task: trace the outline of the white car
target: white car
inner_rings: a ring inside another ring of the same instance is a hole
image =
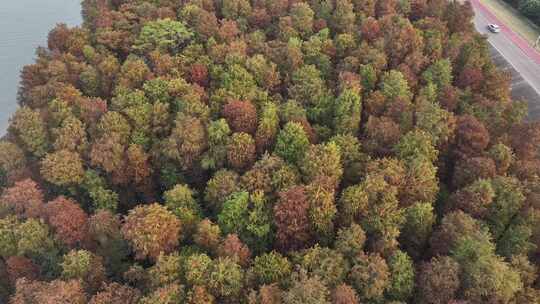
[[[499,33],[500,31],[500,27],[496,24],[488,24],[488,27],[487,25],[488,30],[492,32],[493,33]]]

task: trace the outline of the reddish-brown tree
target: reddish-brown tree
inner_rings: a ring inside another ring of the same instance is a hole
[[[484,157],[470,157],[472,158],[460,159],[456,164],[454,169],[454,173],[452,179],[452,185],[456,188],[460,188],[469,184],[479,179],[488,179],[496,176],[496,167],[494,162],[492,159]]]
[[[372,41],[379,37],[380,37],[381,32],[380,31],[380,27],[378,22],[376,18],[371,17],[367,17],[362,23],[360,29],[362,37],[369,41]]]
[[[0,198],[1,204],[7,207],[20,217],[24,218],[37,217],[42,214],[43,204],[43,194],[37,183],[30,179],[26,179],[15,183],[15,185],[9,188],[5,189]]]
[[[468,87],[475,91],[479,89],[482,84],[484,77],[481,69],[477,67],[465,67],[461,72],[458,77],[457,82],[457,86],[464,89]]]
[[[248,247],[240,240],[236,234],[229,234],[223,241],[220,245],[218,249],[218,255],[221,257],[229,257],[235,260],[239,264],[244,267],[249,266],[251,258],[251,253]]]
[[[51,304],[56,303],[83,304],[87,303],[87,296],[82,287],[80,281],[76,280],[65,281],[57,280],[50,282],[32,281],[24,278],[17,281],[16,286],[16,292],[9,302],[12,304]]]
[[[70,247],[75,247],[78,245],[82,245],[86,242],[88,235],[88,217],[84,210],[73,200],[62,196],[61,196],[45,205],[45,213],[49,224],[54,230],[56,237],[65,244]]]
[[[16,281],[21,278],[25,278],[29,280],[37,280],[39,276],[40,272],[40,268],[29,259],[25,257],[19,256],[11,256],[6,261],[7,271],[9,278],[10,282],[15,286]]]
[[[92,304],[114,304],[118,303],[133,304],[137,304],[141,296],[140,291],[131,287],[117,283],[110,283],[105,286],[102,290],[92,297],[89,303]]]
[[[206,87],[208,84],[208,69],[205,65],[198,63],[194,63],[196,64],[191,65],[190,76],[191,81],[198,84],[203,87]]]
[[[251,102],[247,101],[233,100],[224,106],[222,114],[226,119],[233,132],[242,132],[254,135],[257,128],[257,111],[255,107]]]
[[[296,186],[279,194],[279,201],[274,208],[274,218],[277,229],[277,246],[284,251],[301,249],[309,245],[311,237],[309,215],[309,204],[307,195],[304,188],[300,186]]]
[[[332,304],[359,304],[359,300],[357,295],[353,288],[350,286],[345,284],[341,284],[334,289],[332,293]]]
[[[456,132],[456,147],[458,152],[466,156],[476,156],[482,152],[488,145],[490,140],[489,132],[481,122],[473,116],[469,115],[458,116]]]
[[[510,138],[511,145],[519,159],[532,159],[536,157],[538,152],[538,147],[540,147],[540,123],[523,123],[517,125],[512,128]]]
[[[429,262],[421,264],[418,274],[417,280],[418,292],[418,300],[422,303],[445,304],[454,298],[460,284],[459,275],[459,264],[451,258],[446,256],[435,257]]]

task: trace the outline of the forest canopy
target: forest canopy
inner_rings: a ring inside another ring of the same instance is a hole
[[[47,47],[38,48],[35,62],[22,70],[18,98],[20,107],[11,119],[8,133],[0,142],[0,302],[14,304],[62,303],[79,304],[172,304],[235,303],[258,304],[413,304],[540,303],[540,124],[526,121],[526,105],[510,98],[509,76],[492,63],[485,38],[474,30],[469,2],[434,0],[86,0],[82,1],[83,25],[71,28],[61,23],[49,32]]]

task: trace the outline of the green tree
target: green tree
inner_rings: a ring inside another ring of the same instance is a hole
[[[19,108],[11,120],[9,128],[10,132],[17,136],[24,149],[38,157],[42,156],[46,153],[48,146],[48,142],[46,126],[43,120],[38,112],[27,107]]]
[[[209,269],[209,274],[207,284],[209,289],[213,292],[215,296],[225,298],[234,298],[238,297],[243,288],[244,272],[240,265],[229,258],[219,258],[213,262]]]
[[[268,102],[262,108],[260,117],[259,122],[255,136],[255,140],[257,148],[258,153],[260,154],[264,152],[273,148],[279,129],[279,124],[278,107],[273,102]]]
[[[222,168],[225,166],[227,158],[227,146],[230,140],[231,131],[225,119],[220,119],[215,121],[211,121],[207,128],[208,140],[208,151],[204,155],[201,164],[203,168],[212,170]]]
[[[198,285],[203,286],[207,283],[209,271],[212,263],[212,259],[205,254],[201,253],[202,254],[194,254],[186,258],[186,261],[183,263],[186,282],[193,287]]]
[[[308,148],[303,158],[299,164],[301,173],[303,174],[305,182],[308,183],[317,182],[329,189],[334,189],[338,187],[343,173],[343,169],[341,165],[341,155],[339,147],[335,143],[331,142],[326,144],[312,145]]]
[[[242,233],[247,225],[247,215],[249,203],[249,193],[244,191],[242,192],[237,192],[233,194],[224,202],[222,210],[218,216],[218,223],[221,229],[225,234],[234,233]]]
[[[319,277],[322,283],[329,288],[334,288],[343,282],[349,270],[348,262],[340,252],[326,247],[320,247],[318,245],[300,252],[298,259],[299,263],[309,276],[315,276]]]
[[[401,138],[399,142],[395,147],[396,155],[401,159],[406,160],[413,159],[419,157],[427,158],[426,159],[431,162],[436,162],[438,155],[438,151],[433,145],[429,134],[421,130],[416,129],[407,133]]]
[[[397,249],[388,260],[388,266],[390,274],[390,284],[386,291],[389,298],[399,301],[407,301],[412,295],[415,284],[415,273],[413,261],[411,259],[407,254]]]
[[[424,251],[436,220],[436,217],[433,211],[433,206],[429,203],[417,203],[405,209],[405,220],[400,235],[400,243],[411,257],[416,258],[420,257]]]
[[[182,228],[187,236],[188,235],[192,234],[196,227],[197,223],[201,220],[202,214],[201,208],[194,197],[195,193],[186,185],[179,184],[164,193],[163,196],[167,209],[177,216],[182,224]]]
[[[290,276],[292,272],[292,265],[290,261],[285,257],[275,251],[271,251],[271,252],[260,255],[254,258],[253,265],[250,269],[250,273],[254,275],[256,280],[259,285],[268,285],[274,283],[282,284],[283,285]]]
[[[152,267],[148,269],[148,273],[151,287],[157,289],[160,287],[180,282],[182,272],[181,271],[181,267],[182,265],[180,256],[176,252],[168,255],[160,254],[156,262]]]
[[[62,264],[62,277],[67,280],[74,279],[80,279],[82,282],[86,290],[91,294],[99,290],[106,277],[105,269],[101,261],[100,257],[95,255],[88,251],[84,250],[72,250],[64,256]]]
[[[187,28],[183,22],[176,21],[169,19],[161,19],[159,20],[149,22],[143,26],[138,38],[135,42],[134,47],[135,50],[139,50],[143,52],[148,52],[157,49],[161,51],[169,51],[173,53],[179,52],[189,41],[194,34]]]
[[[346,89],[339,95],[335,102],[334,115],[334,126],[336,134],[346,134],[357,135],[360,127],[361,115],[362,107],[361,100],[361,96],[357,93],[350,89]]]
[[[232,171],[227,170],[223,169],[216,172],[212,178],[208,180],[205,190],[204,200],[206,204],[213,212],[218,213],[222,208],[223,203],[226,201],[229,195],[239,190],[238,180],[239,178],[238,174]]]
[[[305,37],[311,34],[313,30],[314,13],[308,3],[304,3],[300,2],[301,3],[296,3],[291,6],[290,10],[290,14],[292,21],[293,27],[300,33]]]
[[[276,145],[274,151],[277,155],[290,162],[294,164],[299,162],[304,156],[309,146],[309,141],[304,130],[300,124],[293,122],[288,122],[285,126],[279,133],[277,139]]]
[[[446,86],[451,84],[453,79],[452,68],[451,62],[447,59],[443,59],[436,61],[425,70],[422,75],[423,80],[427,83],[432,83],[436,85],[438,89],[442,89]]]
[[[379,86],[382,93],[387,99],[401,98],[407,100],[411,98],[411,94],[409,86],[404,76],[401,72],[394,70],[385,73],[382,77]]]
[[[323,79],[320,71],[314,65],[305,65],[296,71],[293,76],[291,86],[289,86],[289,96],[293,99],[302,102],[308,113],[308,117],[313,120],[319,121],[323,121],[329,113],[328,114],[330,104],[328,99],[328,89]]]
[[[337,234],[334,245],[335,249],[346,257],[351,260],[355,258],[358,254],[362,253],[365,241],[366,241],[366,235],[364,231],[360,225],[354,223],[347,227],[343,228],[338,231]]]
[[[266,249],[269,245],[272,239],[271,212],[262,192],[257,191],[250,195],[248,192],[243,191],[234,193],[224,202],[222,211],[218,215],[218,223],[221,229],[225,234],[234,233],[238,234],[242,240],[248,244],[252,249],[257,251]]]

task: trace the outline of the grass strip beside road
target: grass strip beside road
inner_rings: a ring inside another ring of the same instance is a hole
[[[489,8],[492,12],[495,15],[516,33],[526,40],[531,46],[534,46],[536,40],[540,34],[540,28],[533,23],[515,9],[508,4],[501,0],[479,0],[482,4]]]

